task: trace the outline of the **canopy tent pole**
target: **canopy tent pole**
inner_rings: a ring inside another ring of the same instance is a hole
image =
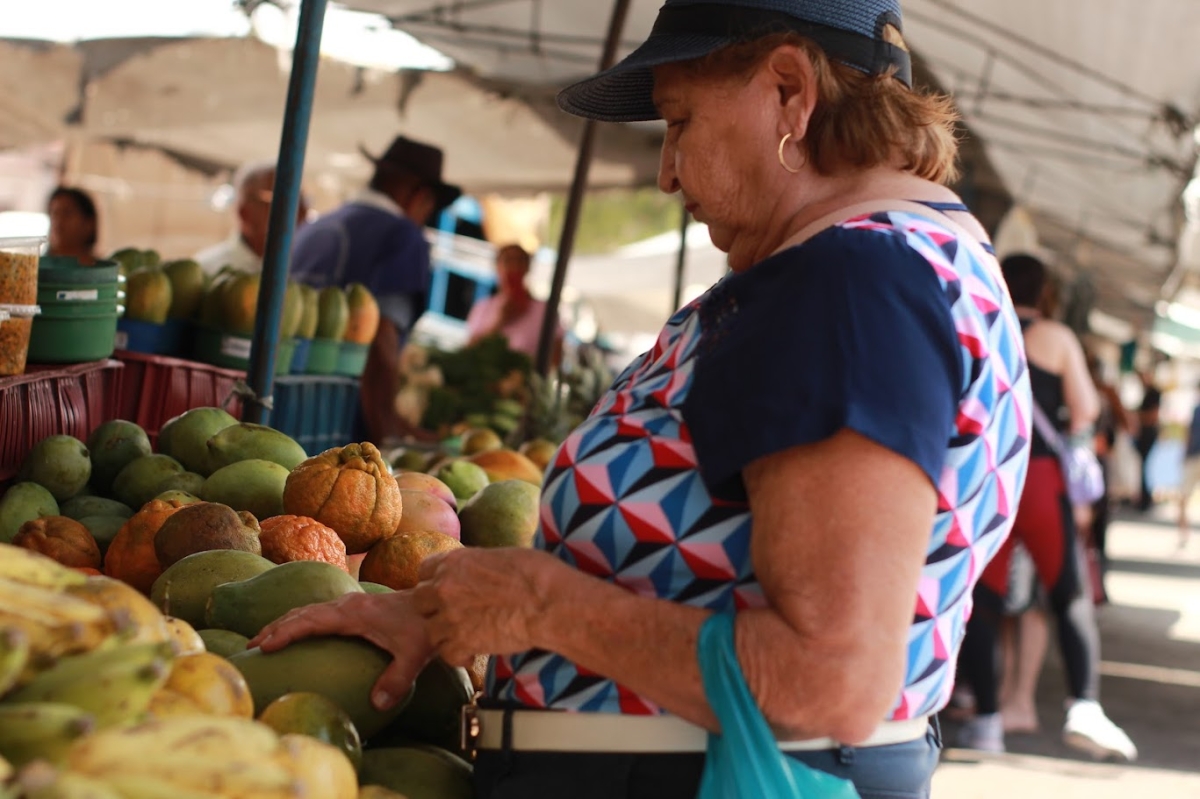
[[[686,238],[690,220],[690,216],[685,203],[681,202],[680,242],[675,271],[672,304],[669,314],[673,315],[681,307],[683,286],[686,264],[687,245]]]
[[[315,83],[320,57],[320,45],[327,0],[301,0],[297,34],[289,83],[274,185],[248,374],[249,396],[244,399],[242,416],[245,422],[267,424],[272,406],[272,392],[280,324],[289,268],[291,246],[298,210],[305,156],[312,112]]]
[[[579,147],[573,180],[569,195],[558,249],[556,265],[540,334],[536,362],[537,372],[543,376],[547,376],[552,366],[551,360],[558,324],[558,312],[568,264],[573,246],[585,193],[593,154],[596,122],[588,118],[585,123]],[[605,70],[615,63],[617,50],[631,0],[615,0],[606,39],[599,66],[599,70]]]

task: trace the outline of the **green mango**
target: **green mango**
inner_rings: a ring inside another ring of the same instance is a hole
[[[117,476],[113,484],[113,493],[116,499],[136,511],[164,490],[161,485],[175,475],[184,471],[184,467],[176,460],[166,455],[158,454],[140,457],[126,465]]]
[[[221,468],[212,473],[204,483],[199,495],[203,500],[227,505],[237,511],[247,511],[260,520],[283,514],[283,494],[289,470],[273,462],[260,459],[252,459],[237,462]]]
[[[31,481],[43,486],[60,502],[70,499],[86,486],[90,477],[92,466],[89,451],[84,443],[75,437],[67,435],[52,435],[37,442],[22,463],[18,477],[22,481]]]
[[[59,515],[59,507],[54,497],[47,489],[36,483],[30,482],[20,482],[8,489],[0,500],[0,543],[11,543],[25,522],[42,517]]]
[[[275,564],[259,555],[241,550],[220,549],[203,551],[186,556],[170,566],[155,580],[150,595],[152,603],[167,615],[182,619],[197,629],[206,628],[205,610],[213,591],[217,586],[253,578],[274,568]]]
[[[247,650],[248,638],[235,632],[217,629],[202,629],[197,631],[199,636],[204,643],[206,651],[227,658]]]
[[[206,287],[207,279],[202,267],[196,261],[189,259],[170,261],[161,268],[170,281],[172,289],[172,299],[167,318],[189,320],[195,316],[203,299]]]
[[[363,587],[345,571],[331,564],[317,561],[295,561],[283,564],[248,579],[222,584],[213,588],[205,613],[206,626],[234,631],[252,638],[263,628],[292,609],[333,600],[348,593],[363,593]]]
[[[319,293],[315,288],[302,284],[298,284],[302,302],[302,310],[299,324],[297,328],[296,335],[302,338],[310,339],[315,336],[319,320]]]
[[[309,456],[298,443],[286,434],[267,426],[249,423],[240,423],[225,428],[210,438],[207,443],[210,464],[217,469],[242,461],[257,459],[271,461],[291,471]]]
[[[363,753],[363,760],[359,775],[360,785],[378,785],[401,794],[408,799],[470,799],[474,798],[473,771],[471,765],[448,752],[435,751],[433,747],[419,746],[371,749]]]
[[[222,409],[214,406],[192,409],[169,420],[161,429],[158,440],[159,452],[176,459],[189,471],[207,477],[216,469],[210,466],[207,444],[209,439],[227,427],[237,424],[238,420]]]
[[[106,553],[108,547],[128,519],[117,516],[95,515],[97,516],[87,516],[77,520],[81,524],[86,527],[96,541],[102,556]]]
[[[318,303],[319,308],[317,329],[315,333],[316,337],[339,341],[343,340],[349,321],[349,306],[346,296],[342,290],[336,287],[328,287],[320,292]]]
[[[370,696],[375,683],[392,662],[391,655],[363,639],[333,636],[309,638],[272,653],[255,648],[231,656],[227,659],[242,673],[253,696],[256,715],[281,696],[295,692],[313,692],[327,697],[346,713],[364,740],[368,740],[402,712],[407,697],[387,711],[380,711],[371,704]]]
[[[77,496],[61,504],[59,514],[78,521],[86,517],[101,516],[113,516],[127,519],[133,515],[133,510],[128,506],[115,500],[94,496]]]
[[[138,424],[124,420],[113,420],[100,424],[88,439],[87,445],[91,461],[91,476],[89,482],[93,489],[103,495],[110,493],[117,474],[128,464],[139,457],[152,454],[151,443],[147,434]]]

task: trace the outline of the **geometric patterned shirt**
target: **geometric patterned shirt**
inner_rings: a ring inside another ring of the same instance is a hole
[[[938,506],[914,603],[904,686],[888,718],[900,720],[937,712],[948,702],[974,585],[1010,531],[1025,476],[1030,436],[1030,395],[1020,327],[994,257],[983,262],[933,219],[898,211],[852,218],[722,281],[671,317],[652,348],[627,367],[589,416],[563,443],[545,476],[536,545],[576,568],[640,595],[721,611],[765,605],[750,557],[751,518],[740,470],[758,458],[851,428],[917,463],[937,489]],[[537,708],[636,714],[663,712],[647,699],[552,652],[536,650],[492,659],[488,696]]]

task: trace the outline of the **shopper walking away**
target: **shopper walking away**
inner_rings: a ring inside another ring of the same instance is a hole
[[[1003,721],[998,708],[996,663],[997,631],[1003,614],[1009,578],[1009,559],[1012,547],[1019,539],[1032,557],[1054,617],[1067,678],[1068,700],[1063,736],[1066,744],[1098,756],[1133,761],[1138,753],[1126,734],[1107,717],[1098,702],[1100,643],[1079,540],[1060,461],[1035,428],[1027,482],[1019,504],[1012,538],[986,569],[974,592],[975,610],[969,622],[962,662],[975,695],[977,716],[963,727],[962,744],[992,752],[1004,750]],[[1043,318],[1037,308],[1045,280],[1045,266],[1033,256],[1016,255],[1006,258],[1001,266],[1023,328],[1034,401],[1063,435],[1088,435],[1099,412],[1099,399],[1089,376],[1082,348],[1074,333],[1063,324]]]

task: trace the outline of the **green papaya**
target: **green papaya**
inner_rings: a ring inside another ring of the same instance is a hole
[[[278,566],[248,579],[218,585],[213,589],[207,605],[205,616],[206,626],[230,630],[252,637],[268,624],[295,608],[332,600],[348,593],[363,593],[361,585],[345,571],[331,564],[317,561],[293,561]]]
[[[402,711],[406,697],[386,712],[376,709],[369,699],[375,683],[392,662],[391,655],[363,639],[334,636],[305,639],[273,653],[264,653],[257,647],[228,657],[229,661],[243,674],[253,696],[256,716],[280,696],[299,691],[318,693],[328,698],[345,711],[364,740],[368,740]]]
[[[221,549],[202,551],[186,556],[170,566],[154,581],[150,596],[153,604],[167,615],[182,619],[197,629],[206,628],[205,613],[208,600],[217,586],[249,579],[273,569],[276,565],[259,555],[241,550]]]
[[[230,631],[218,629],[202,629],[197,631],[200,638],[204,643],[206,651],[227,658],[245,651],[249,640],[246,636]]]
[[[451,667],[439,658],[433,660],[421,671],[415,682],[412,697],[402,713],[377,736],[375,743],[386,746],[414,741],[429,744],[454,752],[459,752],[462,707],[470,703],[474,693],[468,674],[464,669]]]
[[[207,443],[210,464],[217,469],[242,461],[257,459],[271,461],[291,471],[309,456],[295,440],[283,433],[268,426],[249,423],[240,423],[225,428],[210,438]]]
[[[364,752],[359,778],[361,785],[379,785],[401,794],[408,799],[470,799],[474,798],[473,769],[469,764],[448,752],[435,752],[432,747],[405,746],[401,747],[372,749]]]

